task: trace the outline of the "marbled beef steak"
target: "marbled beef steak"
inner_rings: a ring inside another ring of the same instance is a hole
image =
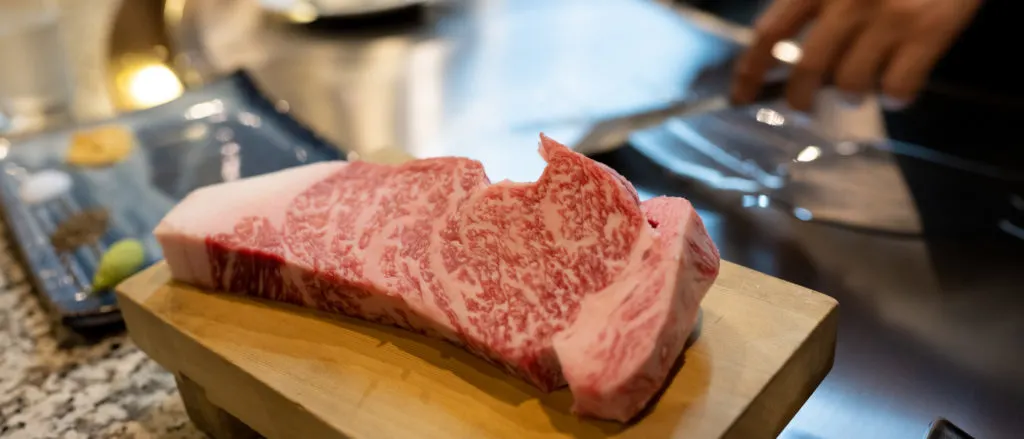
[[[568,384],[574,396],[575,413],[627,422],[659,392],[695,323],[699,304],[718,274],[719,256],[692,204],[681,198],[656,198],[641,203],[632,185],[616,172],[541,135],[540,152],[549,165],[536,183],[489,182],[480,162],[464,158],[421,159],[394,166],[355,162],[319,163],[195,190],[168,214],[155,230],[174,279],[203,288],[291,303],[400,327],[452,341],[546,391]]]

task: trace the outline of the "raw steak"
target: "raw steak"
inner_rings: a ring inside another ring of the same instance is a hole
[[[575,413],[622,421],[630,420],[660,390],[695,323],[699,304],[718,274],[719,255],[692,205],[682,198],[656,198],[641,203],[632,185],[613,170],[574,152],[542,135],[540,153],[549,164],[537,183],[489,182],[480,163],[464,158],[421,159],[396,166],[337,162],[321,163],[200,189],[189,195],[165,217],[155,231],[175,279],[204,288],[287,302],[396,326],[452,341],[546,391],[568,384],[574,396]]]

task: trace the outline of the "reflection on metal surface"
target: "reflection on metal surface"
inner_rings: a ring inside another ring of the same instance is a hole
[[[820,147],[811,145],[807,147],[800,151],[795,160],[799,162],[810,162],[815,160],[820,157],[822,152]]]
[[[671,119],[664,124],[664,129],[675,135],[687,145],[709,158],[720,167],[744,177],[752,179],[765,188],[770,189],[779,189],[785,184],[784,175],[779,171],[783,170],[773,166],[764,166],[766,163],[758,163],[749,156],[744,156],[743,152],[733,148],[732,145],[727,145],[716,142],[708,138],[703,130],[694,127],[680,119]]]
[[[240,123],[247,126],[255,128],[259,128],[262,123],[262,119],[257,115],[253,113],[249,112],[241,112],[237,117]],[[301,154],[305,154],[304,150],[300,150]]]
[[[188,109],[185,114],[185,118],[189,120],[194,120],[203,119],[215,115],[223,113],[224,109],[223,101],[217,99],[212,100],[195,104]]]
[[[746,208],[751,208],[755,207],[760,208],[766,208],[770,206],[770,198],[766,195],[760,194],[758,195],[743,195],[741,199],[742,201],[742,206]]]
[[[322,16],[327,17],[338,17],[355,16],[382,13],[429,2],[425,0],[373,0],[369,1],[363,0],[259,0],[260,5],[268,11],[281,15],[290,21],[303,24],[313,22]]]
[[[757,121],[763,123],[774,126],[779,126],[785,124],[785,117],[781,114],[769,108],[761,108],[757,110],[755,117]]]
[[[241,164],[240,151],[240,146],[236,143],[232,142],[222,145],[220,152],[222,157],[221,170],[221,176],[225,182],[236,181],[240,176],[240,168]]]
[[[663,133],[650,130],[633,133],[629,140],[635,149],[642,152],[653,161],[678,175],[695,180],[711,188],[726,191],[752,192],[758,190],[761,186],[751,179],[729,174],[714,166],[709,157],[696,154],[686,154],[694,151],[680,144],[674,136],[670,138]],[[674,147],[665,147],[670,144]]]
[[[728,99],[724,96],[717,95],[709,98],[686,99],[681,102],[667,106],[598,122],[583,135],[580,141],[571,147],[576,151],[585,155],[605,153],[625,145],[630,135],[637,131],[653,126],[673,117],[682,117],[721,110],[729,107]]]
[[[798,62],[802,56],[802,50],[796,43],[789,41],[780,41],[773,46],[772,51],[772,56],[782,63],[794,64]]]

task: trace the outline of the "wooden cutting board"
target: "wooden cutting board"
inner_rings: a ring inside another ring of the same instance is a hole
[[[505,438],[775,438],[831,368],[836,337],[836,302],[829,297],[724,261],[720,277],[702,304],[703,322],[699,337],[685,353],[685,360],[648,415],[631,425],[577,418],[569,413],[571,395],[566,388],[546,395],[450,344],[397,329],[271,303],[202,291],[172,282],[163,262],[123,282],[118,289],[118,299],[131,336],[144,351],[178,377],[179,389],[193,421],[215,439],[256,436],[254,431],[270,438],[398,438],[402,439]]]

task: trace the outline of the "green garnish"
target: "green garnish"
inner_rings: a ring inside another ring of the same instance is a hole
[[[115,286],[123,280],[137,272],[144,263],[145,255],[144,247],[140,241],[133,239],[123,239],[113,244],[101,258],[99,266],[93,278],[92,287],[93,292],[106,290]]]

